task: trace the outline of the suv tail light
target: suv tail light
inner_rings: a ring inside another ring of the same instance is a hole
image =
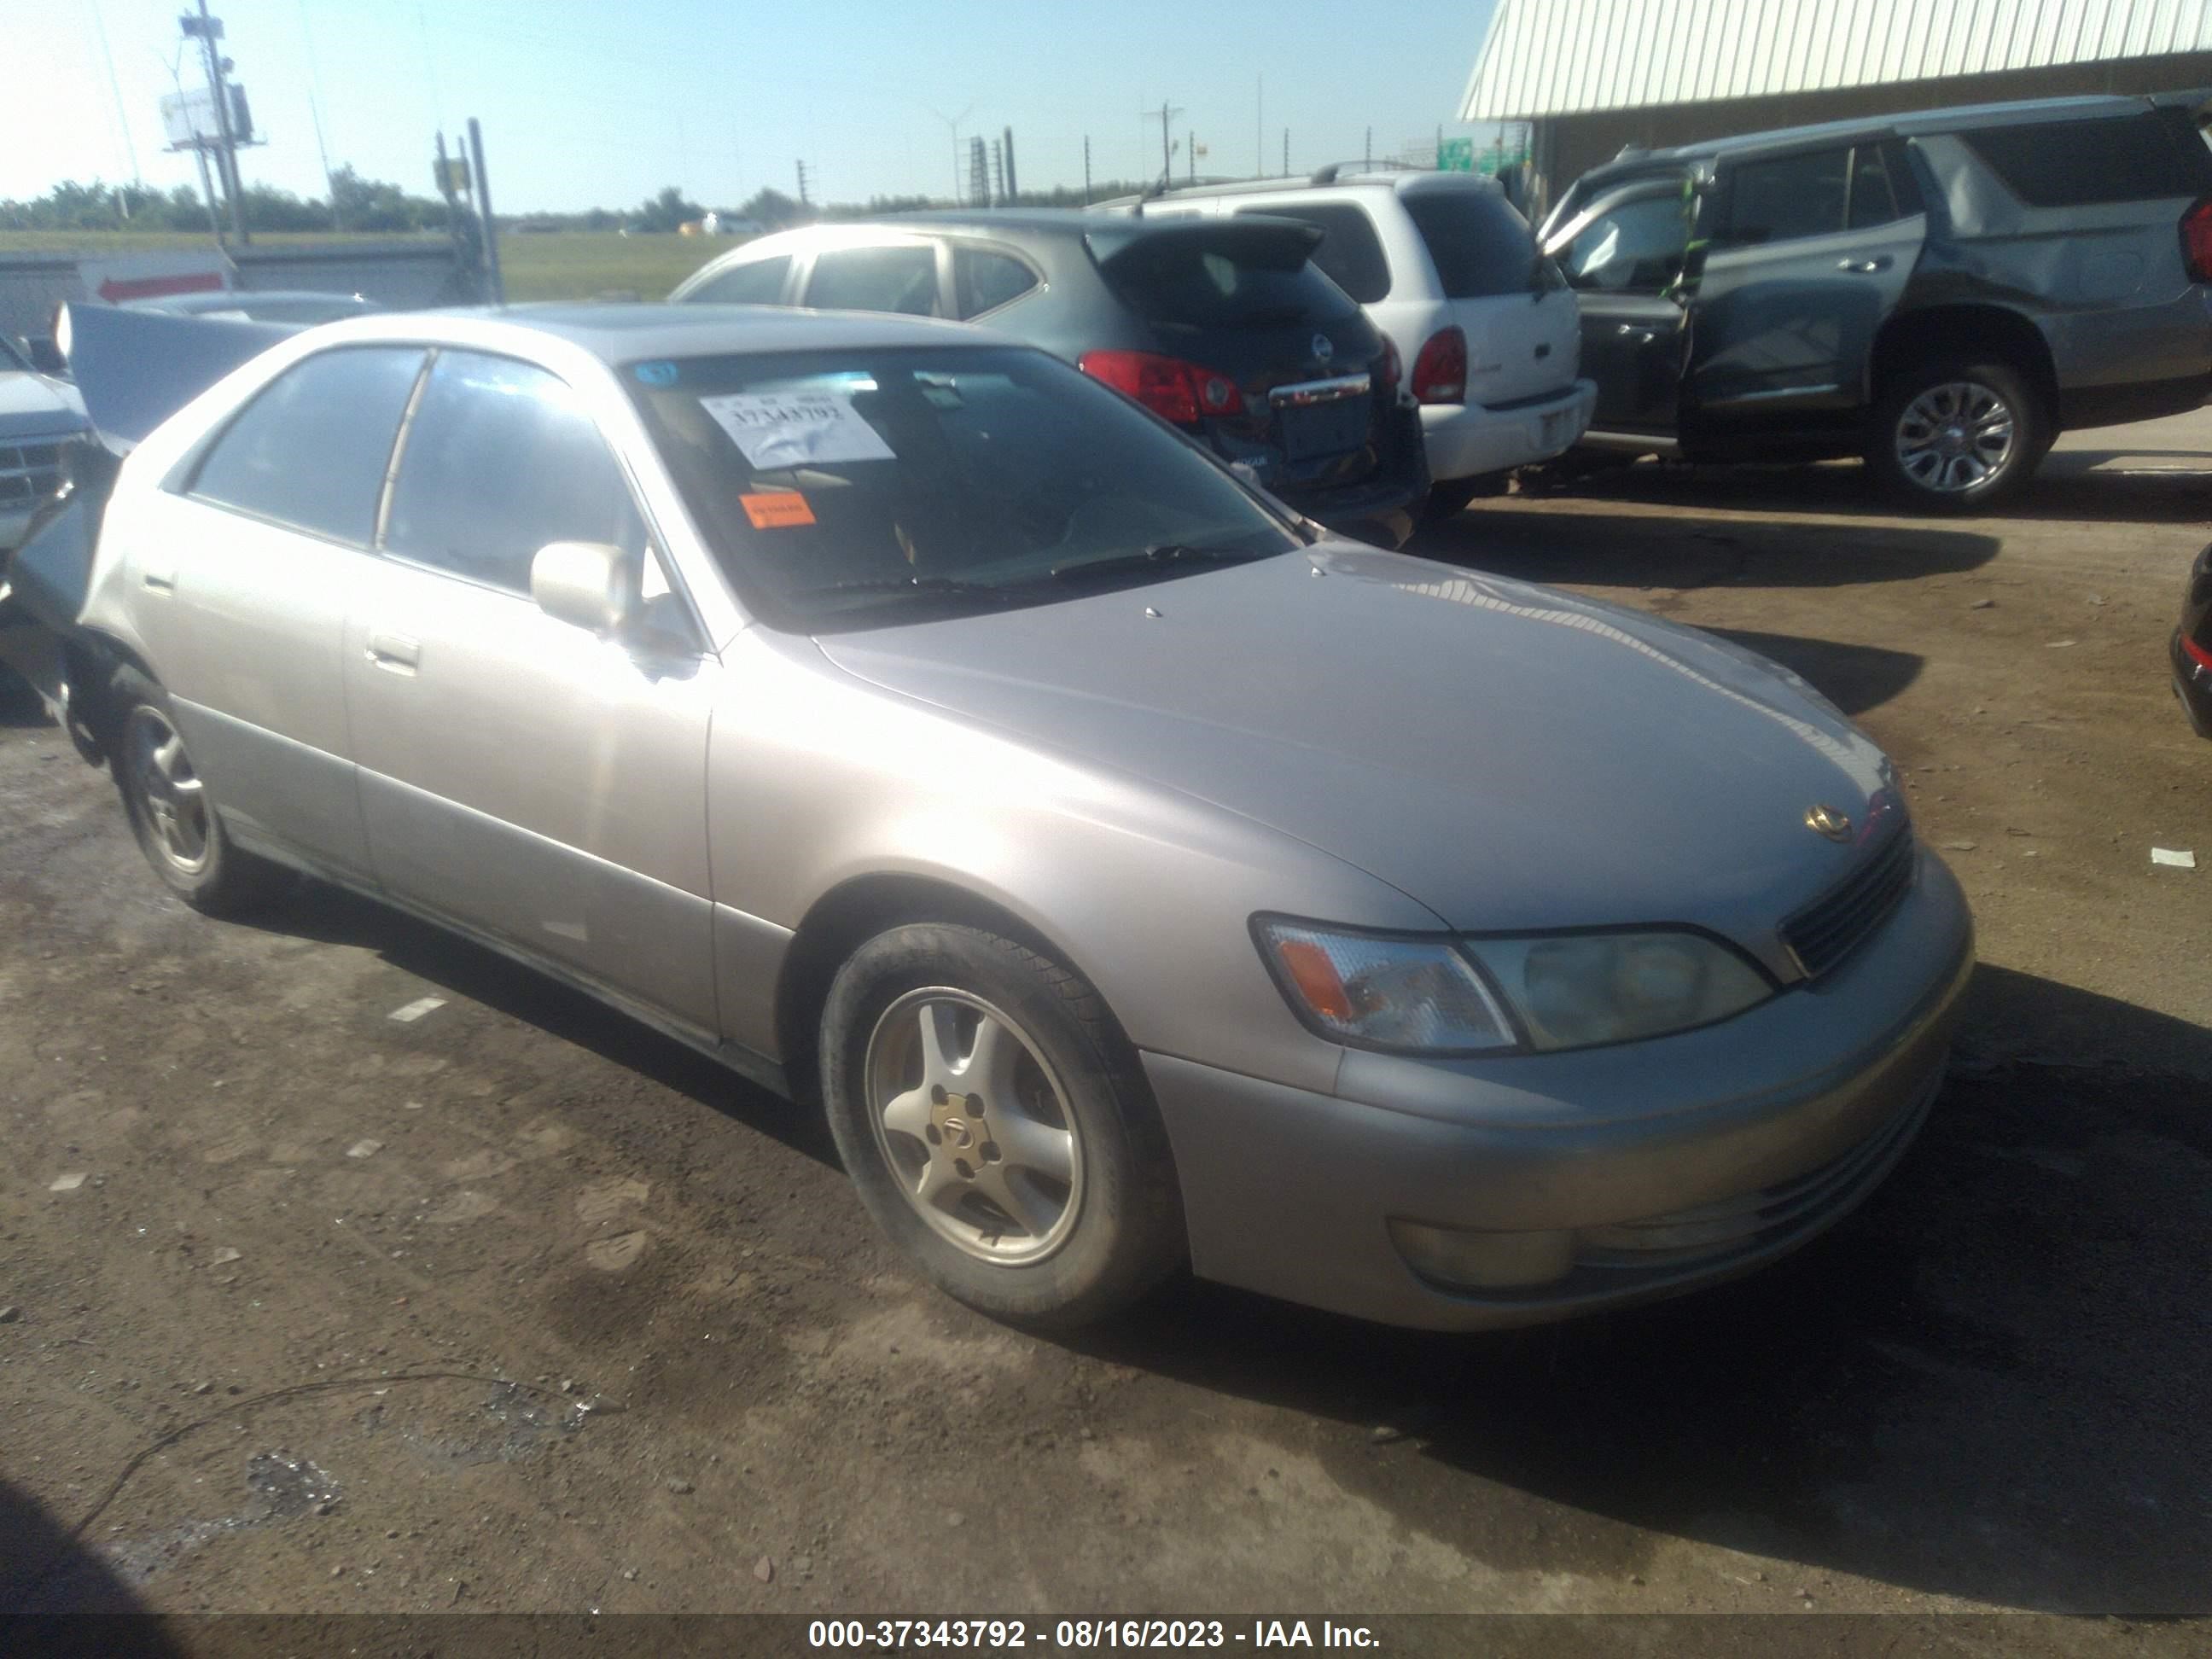
[[[1186,426],[1196,425],[1202,417],[1243,412],[1243,404],[1237,388],[1226,376],[1202,366],[1158,354],[1117,350],[1096,350],[1081,355],[1079,368],[1130,397],[1170,422]]]
[[[2196,282],[2212,282],[2212,198],[2197,202],[2181,218],[2179,228],[2183,254],[2190,278]]]
[[[1385,352],[1376,370],[1376,378],[1386,397],[1395,399],[1395,392],[1402,377],[1402,361],[1394,342],[1387,334],[1382,337]]]
[[[1431,336],[1420,349],[1414,366],[1413,386],[1417,401],[1425,404],[1460,404],[1465,401],[1468,361],[1466,337],[1462,329],[1454,325]]]

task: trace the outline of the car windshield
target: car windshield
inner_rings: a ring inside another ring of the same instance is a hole
[[[28,370],[31,366],[17,351],[11,342],[3,336],[0,336],[0,371],[15,370]]]
[[[1223,562],[1274,556],[1302,544],[1289,522],[1158,420],[1053,357],[1024,349],[955,347],[715,356],[631,363],[620,371],[696,521],[741,599],[772,625],[811,632],[883,625],[933,615],[1049,601],[1113,583],[1156,581]]]

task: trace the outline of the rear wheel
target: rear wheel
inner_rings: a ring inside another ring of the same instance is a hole
[[[290,872],[234,846],[185,744],[168,696],[156,683],[132,668],[119,670],[111,685],[115,740],[111,751],[115,778],[131,828],[149,864],[172,890],[196,908],[210,915],[237,915],[267,903],[290,884]]]
[[[1889,495],[1917,511],[1939,513],[1984,512],[2014,499],[2027,487],[2051,440],[2050,422],[2041,400],[2024,376],[2008,364],[1950,360],[1895,375],[1875,406],[1867,443],[1866,462]]]
[[[871,1216],[925,1274],[951,1296],[998,1319],[1042,1328],[1072,1328],[1103,1319],[1139,1297],[1179,1266],[1183,1253],[1180,1206],[1168,1144],[1139,1070],[1094,988],[1065,966],[1011,940],[968,927],[921,923],[894,928],[862,945],[833,981],[822,1022],[821,1061],[825,1109],[842,1159]]]

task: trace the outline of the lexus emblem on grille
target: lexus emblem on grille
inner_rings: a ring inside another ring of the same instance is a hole
[[[1804,816],[1804,823],[1810,829],[1834,842],[1844,842],[1850,839],[1852,825],[1849,816],[1827,805],[1816,805],[1808,809]]]
[[[1316,333],[1311,342],[1311,350],[1315,358],[1325,362],[1330,360],[1334,354],[1334,343],[1325,334]]]

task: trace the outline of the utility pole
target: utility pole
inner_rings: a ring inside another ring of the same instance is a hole
[[[807,179],[807,166],[802,159],[796,162],[797,185],[799,202],[802,206],[810,205]]]
[[[1164,185],[1172,182],[1172,153],[1170,137],[1170,125],[1173,117],[1185,112],[1164,100],[1156,112],[1148,110],[1141,113],[1147,120],[1156,112],[1160,121],[1163,166],[1161,179]]]
[[[959,126],[973,112],[975,105],[972,102],[956,117],[948,117],[931,106],[929,112],[946,125],[951,136],[954,157],[954,188],[951,204],[957,207],[963,204],[963,197],[961,179],[963,158],[959,140]]]
[[[1255,76],[1255,173],[1257,177],[1265,177],[1264,152],[1264,75]]]
[[[496,232],[483,157],[480,124],[473,116],[468,121],[469,146],[473,169],[474,191],[480,212],[483,245],[493,304],[503,306],[506,302],[501,270],[498,253]]]
[[[1004,150],[1005,193],[1010,204],[1018,193],[1015,155],[1014,137],[1010,125],[1004,128]]]
[[[221,161],[217,164],[229,202],[234,232],[241,245],[250,245],[229,106],[223,76],[222,58],[216,43],[222,35],[222,25],[210,15],[207,0],[198,0],[198,17],[187,15],[179,21],[185,33],[199,38],[208,82],[216,112]]]
[[[1365,131],[1365,147],[1364,165],[1370,170],[1372,166],[1372,129],[1370,125]]]
[[[1092,186],[1091,143],[1089,137],[1086,133],[1084,138],[1084,155],[1085,181],[1083,204],[1085,207],[1089,206]]]
[[[1004,156],[1000,141],[995,138],[991,141],[994,205],[1005,205],[1006,197]]]

